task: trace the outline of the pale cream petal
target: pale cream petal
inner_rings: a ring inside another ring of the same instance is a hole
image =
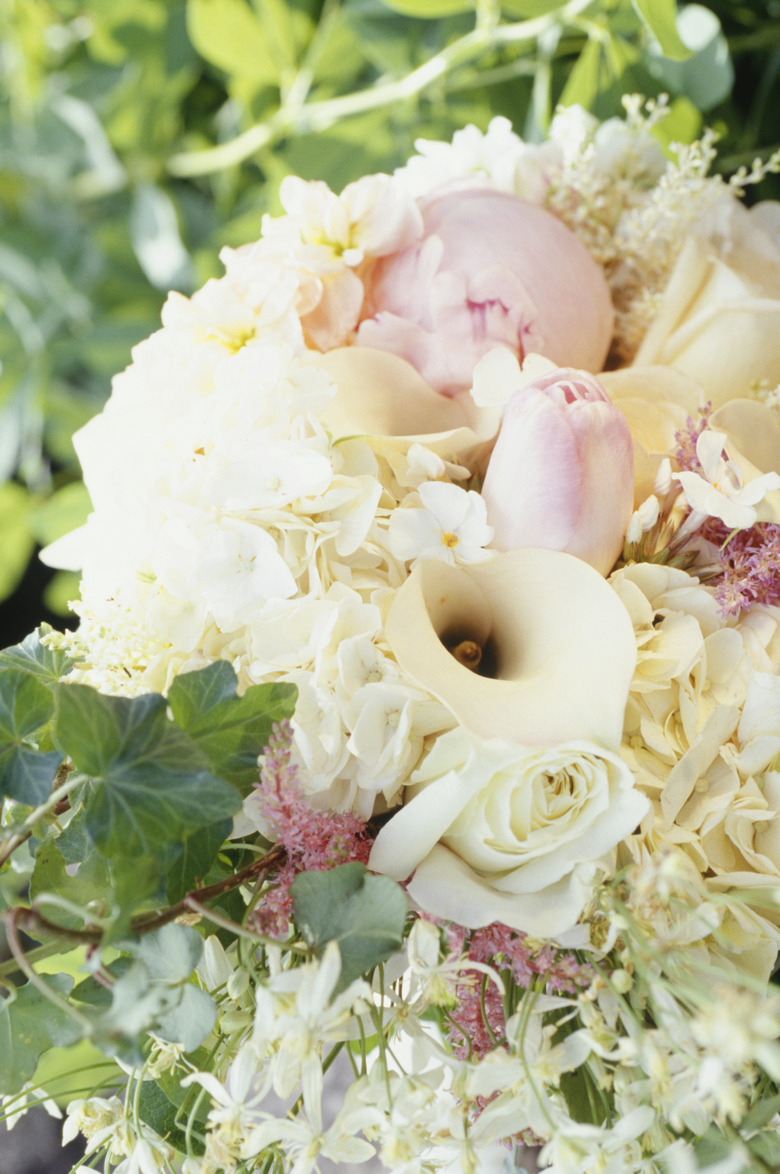
[[[448,706],[466,729],[483,738],[504,738],[529,746],[549,746],[583,738],[614,750],[619,744],[628,689],[636,658],[633,628],[623,604],[601,576],[583,561],[559,552],[525,549],[501,553],[486,562],[460,569],[427,560],[419,565],[396,594],[386,620],[386,638],[399,664],[414,680]],[[495,676],[479,676],[455,661],[440,637],[454,637],[486,645],[486,659],[495,658]]]
[[[324,425],[336,437],[356,435],[396,438],[425,445],[441,455],[454,456],[492,440],[497,433],[500,417],[500,409],[477,407],[469,394],[452,397],[440,395],[429,386],[409,363],[393,354],[366,347],[344,347],[333,350],[326,355],[311,355],[309,361],[327,373],[335,382],[338,392],[321,415]]]
[[[452,852],[440,844],[435,846],[418,868],[408,888],[410,897],[429,913],[472,927],[484,926],[496,921],[548,940],[572,928],[590,895],[598,867],[593,864],[578,865],[563,879],[539,893],[517,894],[502,893],[480,878]]]

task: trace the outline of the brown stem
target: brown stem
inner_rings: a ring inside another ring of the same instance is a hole
[[[138,916],[131,921],[131,933],[146,934],[169,923],[192,909],[191,901],[203,904],[215,899],[253,879],[264,879],[269,872],[283,861],[285,853],[283,848],[277,846],[262,857],[222,880],[211,885],[190,891],[181,901],[163,910]],[[55,936],[81,943],[99,943],[104,935],[101,928],[71,929],[49,921],[34,906],[28,909],[17,908],[4,915],[5,919],[13,918],[14,923],[24,927],[41,929]]]

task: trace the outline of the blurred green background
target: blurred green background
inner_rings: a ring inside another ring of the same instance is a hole
[[[417,137],[444,138],[469,121],[484,129],[492,116],[503,113],[528,140],[542,139],[556,106],[580,102],[602,118],[621,113],[622,93],[670,94],[673,111],[662,132],[674,140],[692,140],[706,124],[721,132],[721,166],[725,172],[780,145],[780,0],[711,0],[706,4],[677,5],[670,0],[417,0],[0,0],[0,613],[0,646],[16,641],[45,617],[62,626],[68,600],[77,594],[76,576],[46,572],[37,561],[37,549],[83,521],[89,508],[70,438],[108,396],[112,374],[129,363],[131,347],[156,328],[167,289],[190,292],[219,271],[218,249],[257,238],[264,211],[278,212],[277,186],[287,172],[325,180],[336,190],[365,173],[391,170],[407,158]],[[763,198],[780,194],[776,177],[763,182],[757,194]]]

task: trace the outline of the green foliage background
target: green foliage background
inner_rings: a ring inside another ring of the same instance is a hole
[[[128,364],[132,345],[155,329],[166,290],[191,291],[220,271],[218,249],[257,238],[264,211],[278,212],[277,183],[287,172],[325,180],[336,190],[365,173],[391,170],[411,154],[415,137],[447,138],[468,121],[484,128],[494,114],[506,115],[529,140],[542,138],[557,104],[581,103],[603,118],[620,113],[622,93],[671,94],[674,109],[664,132],[678,140],[694,139],[705,123],[720,130],[725,171],[777,147],[778,79],[780,72],[780,0],[708,0],[708,4],[676,5],[674,0],[421,0],[25,0],[0,0],[0,450],[0,601],[16,592],[35,550],[81,522],[89,509],[70,437],[104,403],[113,373]],[[75,576],[60,574],[46,587],[45,605],[61,614],[77,589]],[[26,600],[36,620],[44,604]],[[771,196],[773,180],[759,194]]]

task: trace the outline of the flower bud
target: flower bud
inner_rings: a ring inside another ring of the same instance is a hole
[[[585,372],[561,368],[542,375],[514,393],[507,406],[499,436],[490,459],[482,491],[494,533],[493,545],[502,551],[523,547],[539,547],[567,552],[587,562],[606,576],[620,554],[633,507],[633,465],[631,433],[622,413],[612,404],[599,382]]]

